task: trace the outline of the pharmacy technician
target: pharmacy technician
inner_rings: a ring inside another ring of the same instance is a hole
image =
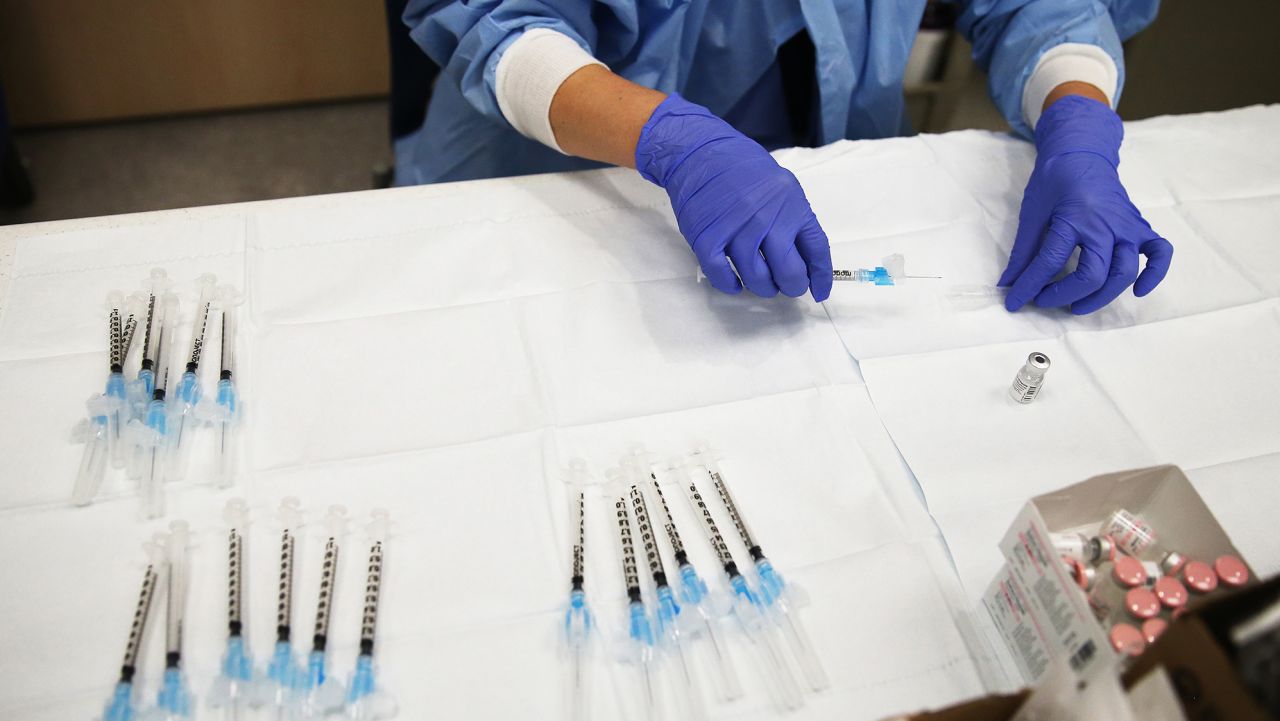
[[[667,192],[681,232],[713,286],[723,292],[827,298],[833,281],[829,242],[795,176],[775,162],[767,150],[792,145],[821,145],[841,139],[883,138],[908,132],[901,78],[926,5],[923,0],[410,0],[404,18],[414,39],[443,69],[421,129],[397,142],[397,183],[410,184],[585,168],[604,163],[630,167]],[[1153,231],[1129,199],[1116,171],[1123,126],[1113,110],[1123,83],[1122,41],[1153,20],[1159,0],[957,0],[957,27],[972,43],[975,60],[988,74],[991,95],[1016,132],[1036,143],[1037,159],[1023,198],[1012,254],[998,283],[1008,289],[1006,305],[1012,312],[1029,303],[1086,314],[1105,306],[1131,286],[1138,297],[1153,291],[1171,265],[1172,245]]]

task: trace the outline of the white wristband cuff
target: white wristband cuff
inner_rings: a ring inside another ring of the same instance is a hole
[[[505,50],[496,67],[495,92],[498,105],[505,118],[521,134],[563,153],[556,141],[550,122],[549,113],[552,101],[560,85],[572,74],[583,67],[593,64],[603,65],[569,37],[557,31],[545,28],[535,28],[524,33]]]
[[[1064,43],[1051,48],[1041,56],[1023,88],[1022,108],[1023,116],[1030,128],[1034,129],[1042,113],[1045,100],[1053,89],[1064,83],[1073,81],[1091,84],[1103,91],[1107,95],[1109,103],[1114,107],[1118,87],[1118,71],[1115,62],[1103,49],[1094,45],[1075,43]]]

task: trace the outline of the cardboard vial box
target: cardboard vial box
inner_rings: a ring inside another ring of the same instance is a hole
[[[1160,547],[1208,564],[1225,555],[1243,558],[1182,471],[1170,465],[1102,475],[1029,500],[999,544],[1006,563],[985,592],[983,603],[1017,670],[1010,678],[1021,677],[1025,690],[1011,695],[989,695],[943,709],[899,716],[893,721],[1021,721],[1029,699],[1061,680],[1061,669],[1068,668],[1081,689],[1100,680],[1115,685],[1118,671],[1126,668],[1120,680],[1128,693],[1133,721],[1161,718],[1261,721],[1271,718],[1259,705],[1257,678],[1247,685],[1241,675],[1241,661],[1224,643],[1228,620],[1274,611],[1280,604],[1280,579],[1259,583],[1251,567],[1246,589],[1232,593],[1222,589],[1196,597],[1156,642],[1127,664],[1117,657],[1083,590],[1069,572],[1051,538],[1055,534],[1095,535],[1115,510],[1124,509],[1146,521],[1156,533]],[[1271,666],[1280,655],[1279,642],[1262,652],[1263,662],[1252,664],[1254,676],[1275,671]],[[1268,702],[1280,700],[1280,688],[1272,691]],[[1153,703],[1150,697],[1157,691],[1162,703]],[[1145,688],[1146,698],[1134,693]]]
[[[1117,509],[1125,509],[1145,520],[1156,531],[1159,544],[1188,558],[1210,562],[1223,555],[1241,556],[1180,468],[1169,465],[1102,475],[1029,500],[999,545],[1006,563],[984,594],[983,602],[1024,683],[1033,685],[1055,661],[1063,661],[1083,679],[1097,667],[1113,665],[1115,656],[1104,628],[1095,618],[1085,591],[1071,577],[1052,541],[1052,534],[1073,533],[1095,536],[1103,522]]]

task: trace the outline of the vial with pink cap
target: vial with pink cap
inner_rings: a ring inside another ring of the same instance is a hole
[[[1099,621],[1113,619],[1117,610],[1124,607],[1127,594],[1134,589],[1142,588],[1147,580],[1147,574],[1140,561],[1129,556],[1119,555],[1114,562],[1100,567],[1097,580],[1089,596],[1089,603]]]
[[[1153,526],[1139,515],[1121,507],[1110,513],[1098,531],[1098,537],[1114,545],[1116,551],[1155,564],[1159,572],[1149,574],[1153,579],[1160,575],[1173,575],[1178,573],[1186,561],[1184,556],[1163,543]]]

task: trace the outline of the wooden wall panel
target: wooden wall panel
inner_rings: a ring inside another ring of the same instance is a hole
[[[384,4],[367,0],[16,0],[0,0],[0,72],[15,125],[26,126],[72,123],[386,94],[389,83]]]

